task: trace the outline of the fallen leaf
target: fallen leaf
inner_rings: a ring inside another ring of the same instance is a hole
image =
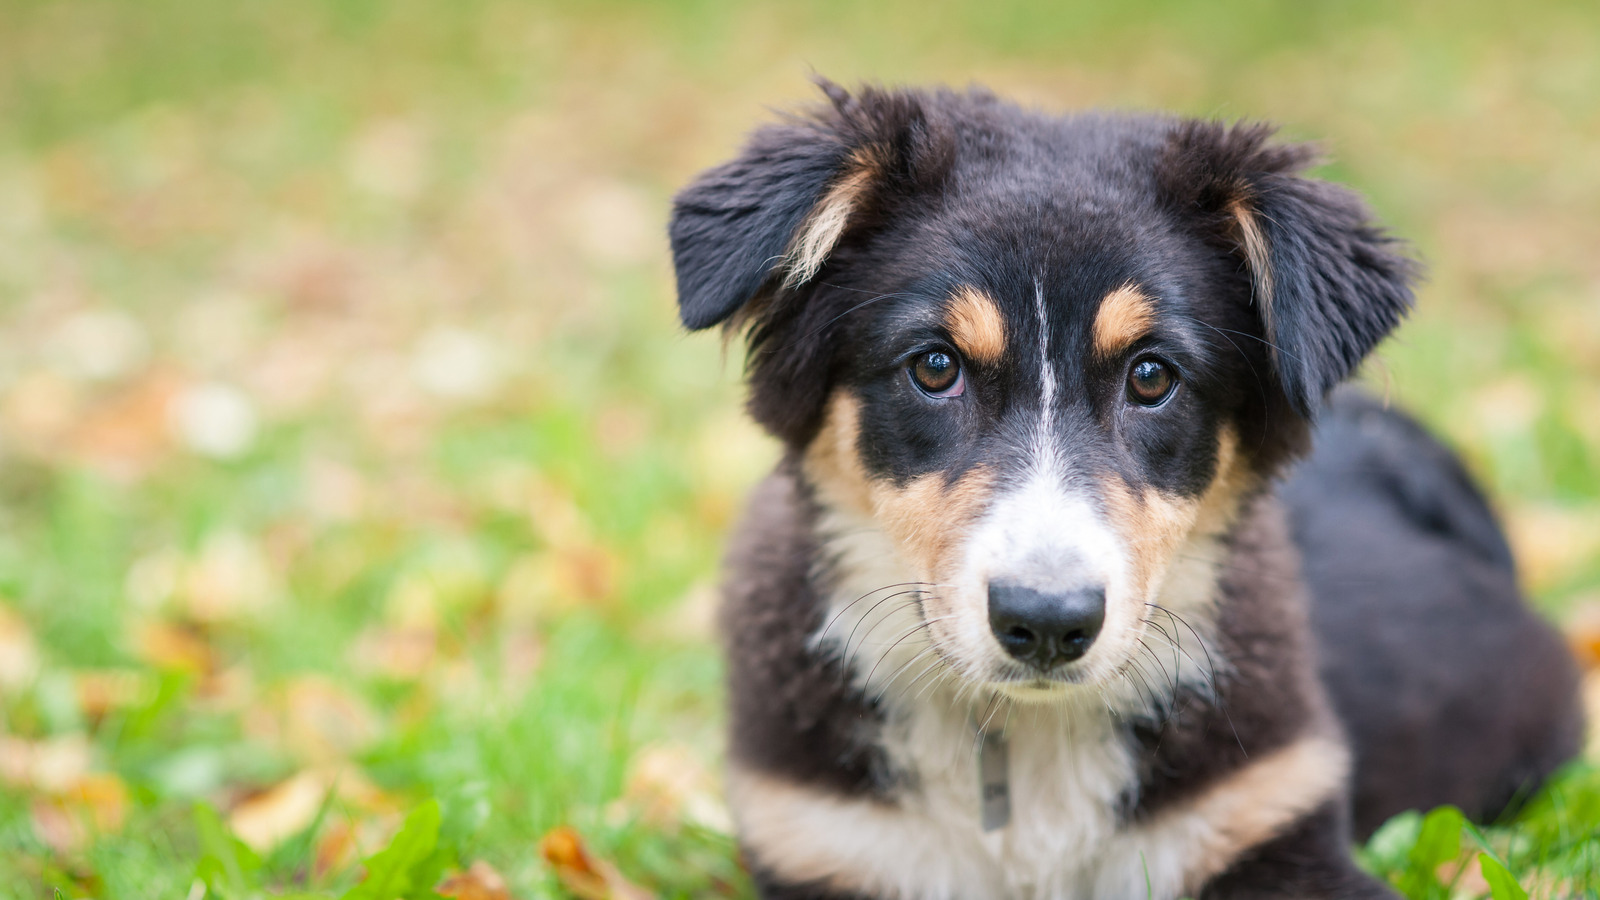
[[[433,628],[416,626],[410,627],[373,626],[363,631],[352,644],[349,653],[351,664],[359,672],[399,680],[415,680],[426,674],[433,665],[437,654],[437,635]]]
[[[578,609],[587,604],[605,601],[613,595],[622,565],[613,553],[599,545],[569,541],[549,551],[522,556],[511,565],[497,588],[497,603],[511,616],[522,619],[541,619]]]
[[[317,880],[322,880],[332,873],[343,869],[355,860],[356,842],[355,829],[346,821],[341,819],[335,821],[317,836],[313,851],[313,874]]]
[[[179,387],[178,379],[169,372],[150,373],[86,409],[75,422],[69,438],[70,453],[108,475],[126,479],[136,478],[156,464],[170,449],[166,425],[166,411]]]
[[[57,856],[65,856],[75,852],[84,846],[88,838],[86,828],[57,803],[50,799],[41,797],[34,799],[29,808],[35,833]]]
[[[245,800],[232,810],[228,818],[229,829],[241,840],[257,852],[266,852],[308,827],[326,799],[330,787],[324,778],[314,772],[303,772]]]
[[[80,734],[68,734],[37,742],[0,735],[0,783],[41,792],[56,793],[68,790],[88,773],[92,754],[87,738]]]
[[[72,674],[80,711],[88,719],[97,723],[111,712],[141,705],[147,702],[153,695],[154,685],[147,672],[129,669],[109,669],[105,670],[81,670]]]
[[[331,794],[346,808],[355,812],[387,812],[392,803],[358,771],[348,767],[330,768],[304,770],[239,802],[229,813],[228,822],[231,831],[254,850],[265,852],[304,830],[314,819]],[[327,848],[329,866],[339,861],[345,849],[338,840],[354,841],[348,832]],[[323,849],[319,843],[319,860]]]
[[[10,445],[36,455],[48,455],[79,420],[83,404],[81,392],[73,382],[52,372],[30,372],[17,379],[0,399],[0,420]]]
[[[69,808],[82,812],[97,831],[107,832],[120,830],[125,822],[129,800],[127,787],[119,777],[113,773],[98,772],[85,775],[60,795]]]
[[[9,693],[21,690],[30,685],[38,674],[39,656],[33,636],[25,621],[6,605],[0,602],[0,693]]]
[[[552,868],[565,888],[581,900],[653,900],[653,893],[627,880],[613,864],[595,857],[588,852],[579,834],[569,826],[558,826],[543,837],[540,844],[541,855]]]
[[[317,676],[305,676],[293,680],[284,688],[281,701],[283,742],[289,750],[304,759],[320,762],[341,761],[370,744],[379,734],[379,719],[364,699],[329,679]]]
[[[228,531],[208,535],[194,559],[185,567],[179,589],[187,614],[197,622],[206,623],[233,621],[251,617],[270,605],[279,593],[272,566],[256,540],[240,533]]]
[[[96,834],[120,830],[126,819],[128,798],[126,786],[116,775],[109,773],[84,774],[67,789],[52,794],[35,797],[30,805],[30,812],[36,834],[58,855],[72,854],[86,847]]]
[[[1589,597],[1575,601],[1565,629],[1569,644],[1578,660],[1586,668],[1600,668],[1600,597]]]
[[[511,894],[503,877],[485,861],[477,860],[467,870],[451,875],[434,888],[435,894],[455,900],[511,900]]]
[[[1535,593],[1559,585],[1580,571],[1600,550],[1600,523],[1591,512],[1561,506],[1532,504],[1508,508],[1506,519],[1508,536],[1530,590]]]
[[[209,644],[193,629],[164,621],[150,621],[134,629],[135,651],[139,658],[157,668],[203,674],[212,671],[215,665],[214,654]]]

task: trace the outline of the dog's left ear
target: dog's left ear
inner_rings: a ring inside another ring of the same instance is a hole
[[[1252,295],[1284,394],[1303,418],[1313,418],[1328,391],[1348,376],[1381,340],[1394,329],[1412,304],[1412,288],[1419,266],[1404,254],[1402,245],[1376,225],[1361,200],[1346,188],[1298,175],[1313,159],[1312,149],[1304,145],[1274,145],[1267,142],[1274,129],[1264,125],[1188,121],[1173,129],[1161,170],[1164,194],[1182,212],[1200,215],[1207,229],[1233,252],[1248,271]]]

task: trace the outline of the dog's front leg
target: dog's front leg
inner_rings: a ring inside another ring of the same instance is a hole
[[[751,872],[757,895],[762,900],[876,900],[859,894],[841,892],[815,882],[803,884],[787,882],[758,869]]]
[[[1251,850],[1204,886],[1198,900],[1382,900],[1397,900],[1398,895],[1384,883],[1359,869],[1350,856],[1345,813],[1332,802],[1304,817],[1286,833]]]

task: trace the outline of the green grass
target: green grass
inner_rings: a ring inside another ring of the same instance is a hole
[[[776,453],[741,417],[736,360],[714,340],[677,331],[662,230],[669,194],[696,170],[724,158],[767,107],[808,98],[810,68],[840,80],[981,82],[1043,107],[1152,107],[1279,120],[1290,137],[1323,139],[1334,160],[1323,174],[1358,186],[1431,263],[1418,312],[1367,374],[1459,446],[1507,516],[1535,602],[1557,619],[1600,600],[1600,161],[1600,16],[1591,3],[1274,4],[1265,2],[940,4],[514,3],[0,0],[0,672],[0,896],[186,897],[199,877],[220,897],[369,890],[382,872],[423,889],[436,873],[485,859],[521,898],[565,895],[539,844],[556,827],[571,826],[596,856],[663,897],[746,896],[717,796],[720,673],[707,623],[720,545],[745,491]],[[1396,820],[1362,857],[1417,898],[1486,893],[1480,851],[1536,894],[1600,896],[1600,778],[1580,766],[1515,823],[1466,831],[1446,813]]]

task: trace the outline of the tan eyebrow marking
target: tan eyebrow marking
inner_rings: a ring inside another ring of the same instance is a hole
[[[1092,339],[1095,353],[1102,357],[1110,357],[1124,349],[1149,331],[1155,320],[1155,308],[1151,299],[1138,288],[1130,284],[1112,291],[1102,300],[1094,321]]]
[[[963,287],[952,296],[946,308],[945,325],[960,352],[968,358],[984,364],[997,363],[1004,354],[1006,345],[1004,319],[996,301],[986,293],[971,287]]]

